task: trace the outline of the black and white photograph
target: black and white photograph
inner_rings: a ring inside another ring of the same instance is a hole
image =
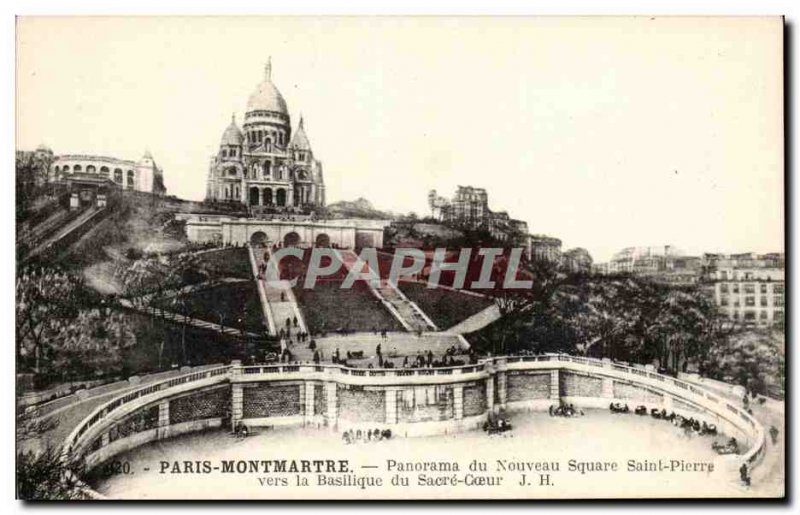
[[[15,491],[18,500],[232,500],[781,500],[787,497],[787,351],[785,81],[786,22],[782,16],[188,16],[40,15],[16,17],[14,118],[15,352]]]

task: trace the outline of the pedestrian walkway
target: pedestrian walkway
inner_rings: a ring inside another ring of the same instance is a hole
[[[157,294],[161,300],[173,298],[181,294],[186,294],[201,290],[218,286],[225,284],[230,284],[246,282],[246,279],[231,277],[224,277],[224,278],[187,285],[180,288],[173,289],[158,293],[150,293],[134,298],[143,301],[143,304],[148,304]]]
[[[278,277],[279,273],[274,262],[270,259],[271,253],[267,247],[249,247],[254,274],[259,285],[259,294],[270,334],[276,335],[282,329],[289,328],[293,333],[300,332],[308,332],[307,326],[292,289],[288,284],[274,285],[267,283],[266,278],[268,267],[273,267],[272,272]]]
[[[382,349],[382,355],[386,360],[396,356],[399,365],[404,356],[414,357],[421,352],[431,351],[438,357],[443,356],[451,346],[461,351],[467,351],[470,347],[459,335],[439,332],[430,332],[420,335],[407,332],[390,332],[384,336],[370,332],[360,332],[343,335],[330,335],[322,337],[315,337],[316,350],[320,350],[324,361],[330,361],[335,349],[339,349],[341,357],[345,357],[347,351],[354,352],[362,352],[364,357],[368,359],[376,359],[376,348],[379,343]],[[289,348],[297,361],[312,361],[314,351],[308,348],[308,343],[295,344]]]
[[[477,331],[499,319],[501,315],[499,308],[496,304],[493,304],[448,329],[447,332],[461,334],[468,334]]]
[[[245,336],[253,338],[261,338],[262,335],[227,326],[222,325],[191,317],[185,317],[184,315],[159,308],[149,308],[141,307],[135,304],[128,299],[119,299],[119,306],[151,316],[175,322],[181,324],[185,323],[199,328],[211,330],[224,334],[235,336]]]

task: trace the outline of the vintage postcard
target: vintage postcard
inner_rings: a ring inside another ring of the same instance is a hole
[[[786,490],[783,18],[773,17],[96,17],[21,16],[16,26],[16,493],[23,500],[105,499],[354,500],[784,498]]]

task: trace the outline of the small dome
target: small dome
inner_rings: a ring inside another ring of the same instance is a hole
[[[271,80],[271,62],[267,63],[264,80],[257,86],[255,91],[250,96],[247,103],[247,112],[258,111],[269,111],[282,113],[288,115],[288,109],[285,101],[281,94]]]
[[[141,159],[136,163],[140,165],[144,165],[148,166],[152,164],[155,165],[154,160],[152,155],[150,151],[148,150],[147,149]]]
[[[232,119],[231,124],[227,127],[222,136],[220,146],[241,146],[244,140],[242,132],[238,127],[234,119]]]
[[[298,127],[294,134],[290,143],[290,147],[300,150],[310,150],[311,148],[309,141],[304,129],[304,125],[302,117],[301,118]]]

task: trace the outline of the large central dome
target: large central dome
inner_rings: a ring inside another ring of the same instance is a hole
[[[266,67],[264,80],[257,86],[255,90],[250,96],[247,103],[247,112],[258,111],[269,111],[281,113],[289,115],[286,103],[283,97],[271,80],[271,64],[269,61]]]

